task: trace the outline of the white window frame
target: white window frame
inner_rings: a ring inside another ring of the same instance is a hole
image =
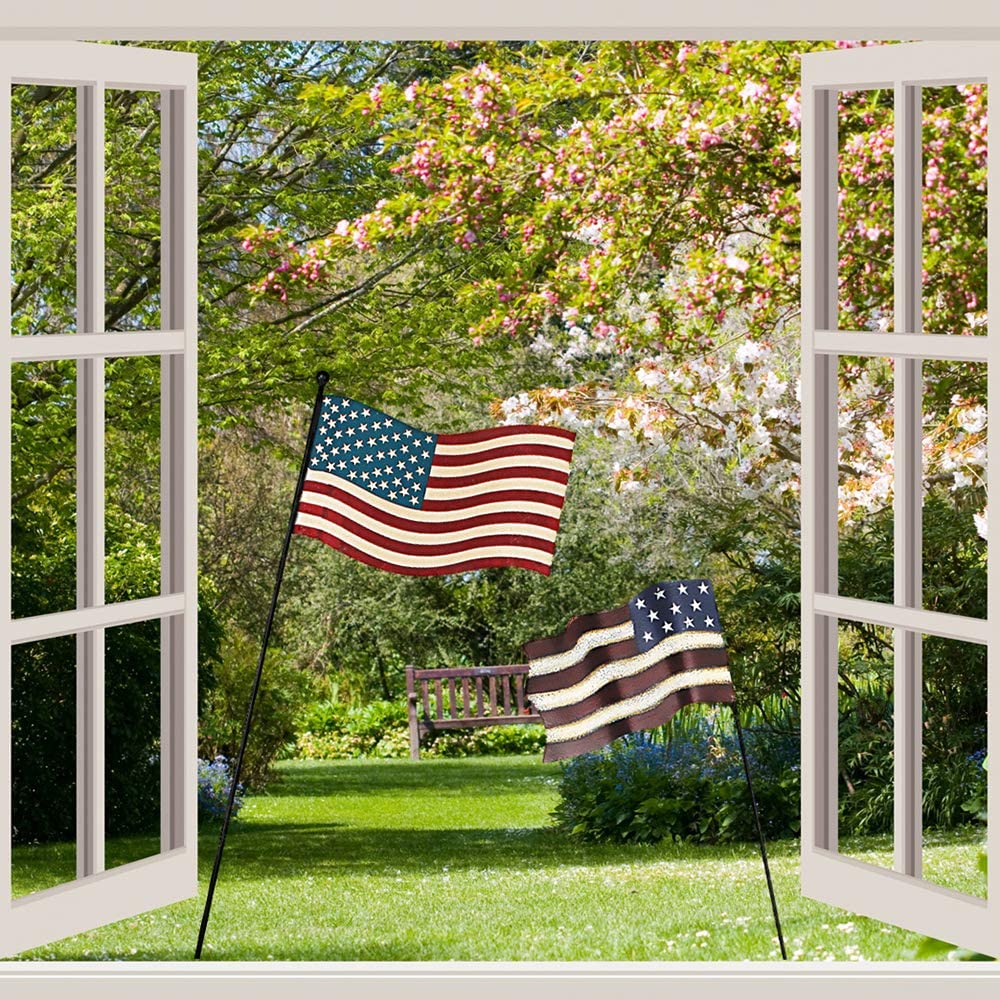
[[[988,402],[1000,397],[1000,335],[966,336],[933,335],[921,333],[922,112],[920,87],[983,82],[1000,94],[1000,43],[922,43],[805,54],[802,58],[802,830],[802,894],[989,954],[1000,954],[1000,821],[988,828],[989,875],[986,901],[922,881],[921,683],[921,633],[985,645],[987,653],[987,716],[1000,720],[1000,643],[990,635],[990,624],[1000,622],[1000,561],[990,551],[986,620],[922,610],[922,552],[921,363],[925,358],[986,362]],[[895,357],[894,599],[892,605],[837,595],[837,391],[839,354]],[[895,94],[894,185],[894,333],[837,330],[837,96],[838,90],[892,88]],[[894,863],[891,871],[839,855],[837,836],[837,619],[877,624],[894,629]],[[988,302],[1000,304],[1000,181],[988,186]],[[988,725],[988,815],[1000,818],[998,774],[1000,739],[997,725]],[[1000,453],[988,439],[989,470]],[[992,550],[998,517],[991,511]]]
[[[9,96],[12,83],[40,83],[77,87],[77,333],[64,335],[12,336],[9,294],[0,295],[0,396],[5,414],[0,439],[0,614],[4,623],[0,661],[0,954],[7,955],[194,895],[197,887],[196,755],[197,751],[197,58],[193,54],[71,42],[1,43],[0,51],[0,160],[10,161],[11,114]],[[11,423],[9,406],[12,363],[71,358],[77,361],[77,605],[74,610],[20,619],[11,618]],[[68,634],[77,635],[77,755],[76,880],[16,899],[11,899],[11,646]],[[161,360],[161,595],[114,604],[105,603],[104,578],[105,519],[104,414],[105,357],[158,356]],[[161,96],[161,331],[103,333],[105,272],[104,123],[105,90],[113,88],[158,91]],[[161,829],[159,854],[108,870],[104,866],[104,632],[109,627],[156,619],[161,620]],[[10,171],[0,170],[0,218],[11,219]],[[0,273],[10,275],[10,244],[0,240]]]

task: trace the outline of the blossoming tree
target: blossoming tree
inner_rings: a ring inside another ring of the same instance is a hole
[[[642,438],[695,441],[707,459],[724,465],[748,491],[794,502],[797,491],[798,427],[797,339],[799,246],[798,166],[800,113],[797,52],[810,47],[785,43],[647,43],[494,47],[482,61],[433,86],[411,81],[352,95],[311,87],[302,97],[317,112],[350,99],[360,116],[385,122],[383,149],[400,184],[366,213],[339,221],[324,240],[286,248],[281,231],[252,231],[245,247],[277,258],[259,292],[286,299],[332,279],[342,258],[432,238],[467,277],[454,293],[454,313],[474,340],[502,335],[528,340],[562,372],[561,383],[536,387],[500,404],[505,419],[581,420]],[[985,96],[980,85],[934,91],[925,103],[924,330],[972,335],[985,323]],[[840,327],[848,329],[892,329],[892,136],[891,95],[870,91],[840,95]],[[891,500],[892,409],[887,367],[858,361],[842,368],[842,519],[880,508]],[[983,386],[942,368],[928,372],[927,478],[957,491],[981,485],[984,459]],[[619,471],[620,487],[657,479],[655,463]]]

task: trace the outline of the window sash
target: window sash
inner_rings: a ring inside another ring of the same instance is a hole
[[[67,43],[0,43],[1,84],[38,83],[77,87],[78,171],[77,334],[13,337],[8,296],[0,297],[0,398],[10,399],[11,365],[17,361],[75,358],[78,363],[78,533],[77,609],[15,620],[10,619],[10,476],[11,432],[9,411],[0,434],[0,548],[8,562],[0,568],[0,608],[6,617],[5,642],[0,643],[0,772],[10,782],[10,649],[15,644],[75,633],[77,637],[77,880],[11,901],[10,795],[0,795],[0,955],[11,953],[194,895],[197,883],[196,743],[197,707],[197,379],[197,172],[197,60],[193,54],[71,42]],[[104,358],[123,356],[161,357],[161,594],[145,599],[106,604],[104,592]],[[164,330],[104,333],[104,91],[110,88],[161,92],[161,309]],[[161,620],[160,723],[161,757],[161,846],[157,855],[104,872],[104,729],[103,680],[104,632],[108,627],[157,619]],[[10,158],[10,100],[0,100],[0,149]],[[0,172],[0,217],[10,219],[10,172]],[[10,274],[10,240],[0,239],[0,273]]]
[[[802,65],[802,774],[802,890],[805,895],[992,954],[1000,951],[1000,865],[990,865],[986,902],[921,881],[921,633],[980,643],[987,646],[988,718],[1000,719],[1000,646],[990,636],[990,623],[1000,621],[1000,560],[989,556],[987,619],[981,620],[927,611],[921,607],[921,361],[935,358],[988,362],[988,400],[1000,398],[1000,339],[996,336],[953,337],[921,334],[921,86],[1000,81],[1000,46],[994,43],[918,43],[805,54]],[[895,582],[892,605],[837,595],[837,358],[854,354],[896,357],[895,392],[894,490]],[[892,88],[895,95],[894,253],[895,333],[837,331],[837,90]],[[837,798],[837,623],[840,618],[876,623],[894,628],[895,748],[894,871],[878,868],[838,854]],[[1000,182],[988,189],[989,300],[1000,304]],[[1000,858],[1000,787],[995,767],[988,772],[988,855]],[[988,727],[987,750],[993,760],[1000,758],[1000,738],[994,725]]]

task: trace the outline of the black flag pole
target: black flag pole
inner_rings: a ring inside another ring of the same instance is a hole
[[[731,707],[751,803],[772,911],[781,953],[783,960],[787,960],[786,948],[781,928],[776,898],[766,850],[765,840],[757,801],[753,786],[743,733],[739,720],[736,703],[732,702]]]
[[[296,516],[308,467],[309,460],[322,406],[325,387],[330,377],[327,371],[318,371],[316,377],[318,387],[305,448],[283,546],[278,566],[269,610],[263,634],[261,650],[247,708],[240,747],[232,776],[225,815],[222,826],[199,932],[194,958],[200,959],[230,822],[240,775],[248,742],[253,713],[262,677],[263,669]]]

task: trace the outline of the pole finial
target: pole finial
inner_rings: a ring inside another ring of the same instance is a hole
[[[325,370],[319,370],[316,374],[316,378],[320,389],[323,389],[330,378],[330,373]]]

